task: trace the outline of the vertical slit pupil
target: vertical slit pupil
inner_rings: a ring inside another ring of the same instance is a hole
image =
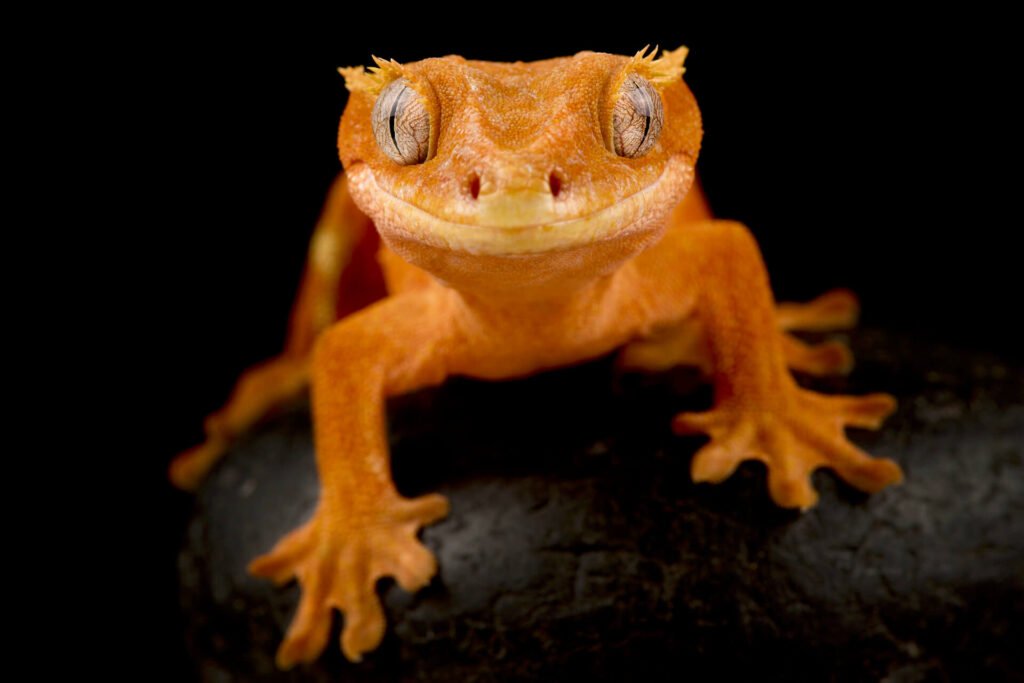
[[[400,104],[406,93],[406,89],[403,85],[403,87],[396,96],[392,105],[389,117],[390,135],[395,148],[401,156],[402,151],[398,143],[396,135],[396,121]]]
[[[633,79],[632,83],[634,87],[634,95],[630,98],[637,113],[644,117],[644,129],[639,143],[634,151],[638,150],[642,147],[648,136],[650,130],[651,120],[651,116],[654,109],[650,93],[643,86],[641,82]]]

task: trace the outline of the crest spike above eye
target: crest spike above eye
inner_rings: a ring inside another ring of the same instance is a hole
[[[683,63],[688,53],[688,49],[684,46],[670,51],[664,51],[655,59],[659,49],[657,46],[648,53],[648,45],[631,59],[630,66],[634,71],[639,73],[658,86],[664,86],[679,80],[684,72]]]
[[[647,44],[633,56],[632,61],[635,63],[639,63],[650,64],[654,62],[655,58],[659,51],[659,46],[655,45],[652,51],[650,44]]]
[[[685,45],[670,51],[662,51],[658,59],[654,60],[650,63],[651,71],[650,77],[653,82],[660,85],[668,84],[679,80],[685,71],[683,64],[688,53],[688,49]]]
[[[371,95],[376,95],[389,83],[403,75],[403,66],[394,60],[384,60],[375,56],[371,56],[376,66],[364,67],[339,67],[338,71],[345,79],[346,88],[351,92],[365,92]]]

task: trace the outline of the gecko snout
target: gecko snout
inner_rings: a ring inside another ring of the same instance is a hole
[[[537,182],[525,185],[521,188],[515,188],[510,191],[516,194],[524,192],[535,192],[546,193],[555,198],[561,195],[565,186],[564,174],[558,169],[553,169],[547,174],[546,187]],[[471,171],[467,177],[464,185],[467,194],[475,200],[480,197],[482,189],[481,175],[475,171]],[[496,184],[489,184],[487,195],[496,190]]]
[[[505,165],[480,172],[471,170],[464,182],[465,195],[473,204],[472,210],[479,224],[496,227],[517,227],[559,220],[563,202],[556,201],[560,196],[564,199],[566,184],[563,173],[555,168],[541,172],[526,165],[515,167]]]

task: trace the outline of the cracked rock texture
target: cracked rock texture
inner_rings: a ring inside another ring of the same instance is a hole
[[[876,455],[892,456],[906,469],[906,484],[869,497],[858,493],[824,470],[813,476],[822,501],[805,514],[775,508],[768,499],[763,466],[748,462],[724,485],[693,485],[687,473],[691,456],[704,439],[674,437],[668,426],[675,411],[709,406],[710,392],[687,370],[654,376],[616,375],[610,358],[514,382],[487,383],[456,379],[437,389],[395,399],[388,405],[394,470],[399,489],[408,496],[439,490],[451,499],[452,515],[422,533],[441,563],[438,578],[412,597],[388,580],[379,585],[390,624],[383,646],[357,666],[344,661],[337,648],[338,625],[323,659],[288,673],[275,671],[272,658],[299,596],[295,585],[280,589],[245,574],[245,564],[310,515],[318,495],[308,412],[303,406],[262,426],[240,442],[200,492],[180,561],[183,603],[196,667],[204,681],[285,681],[698,680],[731,675],[771,680],[1024,680],[1024,371],[988,355],[945,348],[888,333],[869,331],[852,335],[858,366],[851,378],[810,383],[827,392],[891,391],[901,408],[880,433],[852,432],[855,441]]]

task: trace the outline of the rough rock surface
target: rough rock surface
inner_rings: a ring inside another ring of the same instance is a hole
[[[906,484],[869,497],[856,492],[825,470],[814,474],[821,503],[805,514],[774,508],[768,497],[763,466],[747,462],[725,485],[693,485],[688,474],[689,460],[703,438],[675,438],[668,427],[674,412],[708,406],[711,394],[685,370],[649,377],[616,374],[610,358],[516,382],[486,383],[461,379],[389,403],[393,468],[400,490],[408,496],[439,490],[451,499],[452,515],[422,533],[442,567],[434,583],[412,597],[388,580],[380,583],[390,627],[382,647],[356,666],[341,658],[334,635],[327,654],[316,664],[285,673],[275,671],[272,657],[297,601],[297,586],[280,589],[245,574],[246,563],[311,514],[317,494],[308,411],[303,407],[266,424],[241,441],[200,492],[181,558],[182,601],[197,667],[204,681],[286,681],[697,680],[734,676],[773,680],[1023,680],[1024,654],[1024,371],[990,356],[946,348],[870,330],[852,337],[859,365],[850,379],[813,382],[827,392],[891,391],[901,400],[899,410],[880,433],[853,432],[855,441],[875,454],[893,457],[906,469]]]

